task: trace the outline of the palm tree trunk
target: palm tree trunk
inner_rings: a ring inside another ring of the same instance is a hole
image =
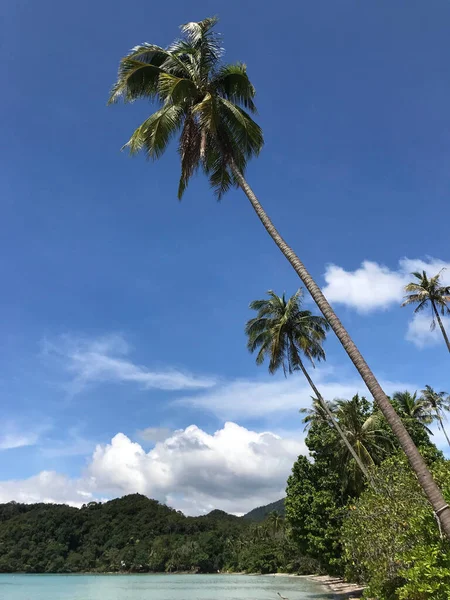
[[[450,342],[448,337],[441,319],[436,307],[434,301],[432,301],[432,306],[440,328],[449,352],[450,352]]]
[[[320,289],[293,250],[280,235],[235,163],[230,161],[230,167],[237,182],[246,195],[261,222],[278,247],[294,269],[333,330],[355,366],[374,399],[393,431],[407,457],[409,462],[435,513],[439,518],[442,528],[450,540],[450,508],[447,504],[440,489],[434,480],[425,462],[386,395],[355,344],[330,305]]]
[[[374,487],[374,482],[368,471],[341,428],[334,416],[328,405],[316,387],[300,359],[299,364],[302,371],[314,393],[327,414],[328,417],[342,439],[347,448],[371,486]]]
[[[435,409],[437,419],[443,432],[445,436],[449,446],[450,446],[450,441],[444,426],[443,422],[439,409]]]

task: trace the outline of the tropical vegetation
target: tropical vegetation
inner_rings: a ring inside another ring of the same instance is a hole
[[[291,542],[285,542],[284,521],[279,513],[272,511],[261,521],[255,521],[251,516],[240,518],[216,510],[205,516],[189,517],[138,493],[104,503],[91,502],[80,509],[64,505],[48,504],[21,504],[12,502],[0,505],[0,572],[55,573],[100,572],[216,572],[220,570],[267,572],[287,567],[290,562],[298,561],[297,551]]]
[[[178,198],[182,197],[192,176],[200,169],[204,172],[219,199],[233,186],[239,187],[245,194],[266,230],[296,272],[341,343],[365,383],[407,457],[433,509],[438,512],[441,524],[446,534],[450,539],[450,510],[424,459],[421,455],[400,418],[354,342],[303,263],[278,232],[245,178],[245,169],[249,160],[261,151],[263,144],[262,130],[249,114],[255,112],[255,88],[251,83],[244,64],[227,65],[221,62],[222,50],[220,39],[213,29],[218,19],[209,18],[199,22],[190,22],[181,27],[182,37],[166,48],[148,43],[133,48],[120,62],[117,80],[110,94],[110,103],[123,99],[126,103],[143,98],[154,102],[160,107],[137,128],[126,145],[132,154],[142,151],[152,160],[161,157],[174,135],[179,134],[178,145],[181,164],[181,175],[178,188]]]
[[[304,412],[308,427],[306,441],[311,457],[300,456],[294,465],[287,487],[286,518],[289,534],[300,555],[316,562],[316,571],[343,576],[367,586],[366,597],[381,600],[448,600],[450,587],[450,547],[425,497],[396,440],[379,411],[364,398],[357,395],[350,400],[339,400],[329,404],[347,437],[366,462],[370,472],[373,485],[367,485],[335,430],[330,427],[320,405]],[[434,475],[444,491],[446,499],[450,501],[450,464],[431,441],[426,423],[430,423],[432,407],[410,412],[410,401],[403,410],[400,400],[415,396],[407,391],[394,394],[392,400],[410,435],[421,451]]]
[[[325,352],[322,346],[329,328],[328,322],[323,317],[314,315],[308,310],[303,310],[301,306],[302,300],[302,290],[300,289],[290,298],[286,300],[285,293],[281,297],[276,295],[272,290],[268,291],[269,299],[254,300],[250,305],[250,309],[257,311],[257,316],[247,322],[245,330],[248,340],[248,348],[250,352],[258,351],[256,359],[257,365],[261,365],[265,358],[269,359],[269,373],[273,374],[281,367],[285,375],[300,370],[307,380],[321,408],[331,425],[335,427],[343,443],[353,457],[366,478],[371,479],[362,460],[350,443],[340,427],[328,405],[318,390],[304,365],[301,357],[304,356],[314,368],[315,363],[325,359]]]
[[[450,547],[427,500],[396,439],[378,408],[359,394],[350,399],[338,399],[328,404],[334,419],[370,473],[371,485],[364,477],[335,427],[330,426],[328,415],[317,401],[308,412],[303,412],[307,427],[306,443],[310,456],[299,456],[288,479],[285,500],[252,511],[242,518],[216,511],[202,517],[190,517],[138,494],[104,503],[91,502],[80,509],[67,506],[43,504],[29,505],[11,503],[0,505],[0,572],[56,573],[97,572],[173,572],[325,573],[343,576],[367,586],[366,597],[382,600],[447,600],[450,587]],[[391,400],[411,437],[450,502],[450,464],[432,442],[428,426],[434,414],[432,405],[414,393],[404,391],[394,394]]]
[[[441,280],[442,271],[430,278],[425,271],[420,272],[413,272],[412,274],[416,279],[405,286],[406,296],[402,306],[412,305],[416,305],[414,313],[419,313],[430,306],[432,313],[431,330],[435,329],[437,321],[448,350],[450,353],[450,342],[440,315],[450,315],[450,286],[442,285]]]

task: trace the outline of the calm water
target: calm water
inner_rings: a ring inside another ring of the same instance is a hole
[[[135,576],[81,575],[0,575],[0,600],[280,600],[277,592],[291,600],[323,600],[332,598],[331,594],[324,592],[321,587],[301,579],[284,577],[209,575],[139,575]]]

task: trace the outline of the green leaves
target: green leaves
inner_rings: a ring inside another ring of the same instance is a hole
[[[256,108],[253,102],[256,92],[247,75],[246,66],[242,63],[236,63],[222,66],[213,80],[212,84],[219,95],[236,104],[240,104],[247,108],[252,112],[256,112]]]
[[[159,104],[160,108],[135,131],[126,145],[132,154],[145,150],[149,158],[160,158],[173,134],[181,130],[181,134],[178,147],[181,160],[181,175],[177,196],[181,198],[193,174],[201,167],[209,179],[210,184],[219,199],[237,182],[230,167],[231,163],[243,174],[248,160],[259,153],[263,145],[263,138],[261,129],[244,109],[255,112],[254,98],[255,90],[248,77],[245,65],[238,63],[234,65],[222,65],[220,61],[222,50],[219,36],[213,32],[218,19],[214,17],[198,22],[190,22],[181,27],[183,38],[174,42],[166,49],[156,45],[147,43],[134,47],[120,62],[118,76],[110,95],[109,103],[114,103],[121,99],[128,103],[140,98],[147,98]]]
[[[160,67],[133,59],[128,58],[121,61],[118,80],[112,89],[109,99],[108,104],[114,103],[123,98],[125,102],[131,102],[141,97],[154,98],[158,93],[158,86],[159,76],[162,72]]]
[[[450,300],[450,286],[441,286],[441,279],[442,270],[437,274],[429,279],[426,272],[416,272],[410,273],[415,277],[417,281],[413,281],[406,285],[404,289],[408,294],[402,304],[404,306],[411,304],[416,304],[415,313],[420,312],[431,304],[432,310],[436,309],[436,312],[440,312],[443,315],[450,314],[450,310],[449,306]],[[436,327],[434,311],[431,326],[432,331]]]
[[[247,322],[245,329],[248,340],[247,347],[251,353],[259,349],[256,361],[259,366],[265,358],[269,358],[269,372],[273,374],[281,367],[285,373],[291,373],[300,367],[302,354],[312,361],[325,359],[325,354],[322,347],[329,325],[323,317],[312,315],[310,311],[301,310],[302,293],[300,289],[287,302],[284,295],[280,298],[271,289],[268,293],[269,299],[252,301],[250,308],[257,311],[258,315]]]
[[[230,146],[236,146],[246,158],[259,154],[264,142],[261,128],[257,125],[245,111],[228,100],[219,97],[219,103],[222,121],[227,127],[228,131]]]
[[[440,539],[434,516],[419,486],[404,457],[400,455],[387,459],[375,473],[377,490],[367,489],[356,502],[351,503],[343,529],[343,539],[348,577],[368,584],[367,595],[382,600],[448,600],[450,585],[450,547],[448,541]],[[450,499],[450,462],[441,460],[433,464],[433,474],[441,483],[446,499]]]
[[[130,139],[124,147],[128,148],[131,154],[135,154],[144,148],[148,158],[157,159],[163,154],[171,137],[174,135],[181,125],[183,112],[180,106],[170,105],[156,112],[150,117],[135,131]]]
[[[158,79],[158,93],[165,103],[171,103],[175,105],[193,104],[198,94],[198,91],[193,81],[185,78],[178,77],[170,73],[166,73],[162,72]]]

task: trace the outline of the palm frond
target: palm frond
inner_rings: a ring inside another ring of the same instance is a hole
[[[255,121],[241,108],[224,98],[219,98],[219,102],[222,108],[222,115],[231,133],[233,142],[241,151],[248,158],[254,155],[258,155],[264,143],[262,131]]]
[[[198,95],[198,91],[193,81],[189,79],[176,76],[170,73],[166,73],[162,72],[159,76],[158,81],[158,92],[162,100],[167,103],[182,105],[188,102],[192,104]]]
[[[170,105],[157,111],[152,115],[137,128],[124,148],[128,148],[131,154],[135,154],[144,148],[148,158],[157,159],[163,154],[171,138],[177,131],[181,125],[182,121],[183,111],[179,106]]]
[[[218,21],[218,17],[212,17],[199,22],[193,22],[187,23],[181,26],[181,30],[189,44],[198,51],[198,60],[200,80],[205,82],[211,73],[215,72],[218,63],[223,53],[223,50],[220,43],[220,35],[214,33],[212,29]]]
[[[124,58],[120,64],[118,78],[111,91],[108,104],[112,104],[118,102],[121,98],[126,102],[131,102],[141,97],[155,98],[158,93],[158,83],[159,77],[162,72],[161,68],[156,65],[143,62],[134,59]]]
[[[241,63],[223,65],[220,69],[212,81],[212,85],[216,90],[218,94],[235,104],[239,104],[256,114],[256,108],[253,100],[256,92],[254,87],[251,83],[247,74],[246,65]]]
[[[178,191],[178,199],[181,200],[190,179],[199,166],[200,158],[201,132],[196,121],[190,113],[185,120],[179,143],[179,152],[181,160],[181,173]]]

